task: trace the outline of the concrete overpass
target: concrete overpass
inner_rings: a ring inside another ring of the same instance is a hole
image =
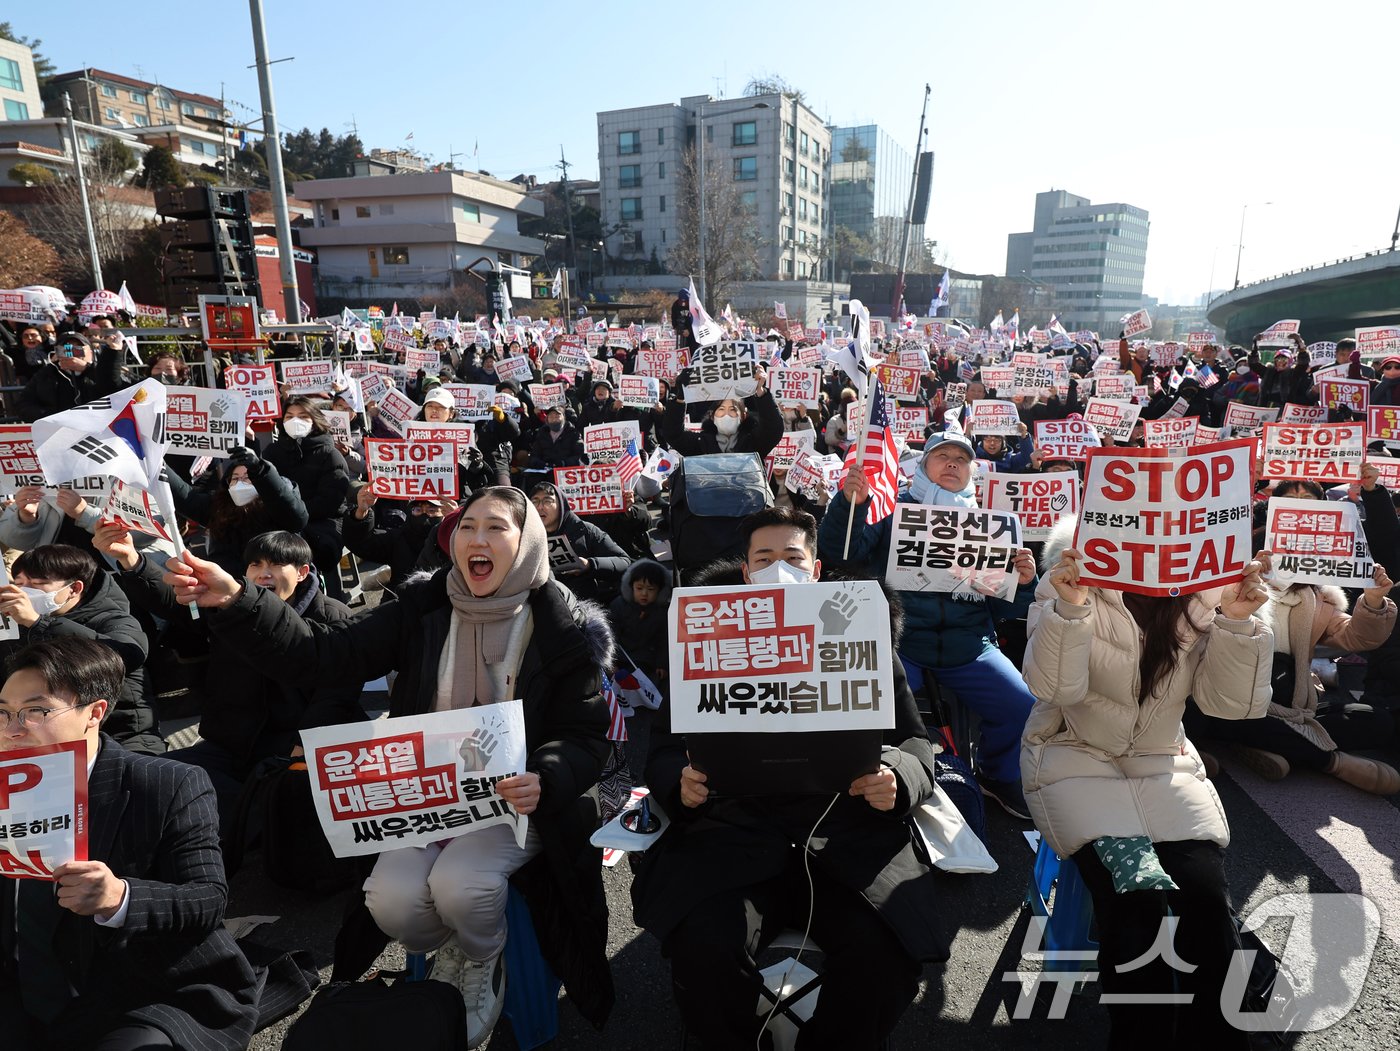
[[[1302,336],[1310,343],[1320,340],[1335,340],[1354,334],[1354,328],[1400,324],[1400,252],[1382,250],[1269,278],[1228,292],[1212,301],[1207,310],[1207,320],[1225,333],[1228,342],[1248,346],[1253,337],[1279,319],[1300,319]]]

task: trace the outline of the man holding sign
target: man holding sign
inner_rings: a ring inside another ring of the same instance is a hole
[[[21,760],[78,741],[85,753],[81,847],[47,876],[26,879],[7,862],[0,877],[0,1003],[5,1004],[5,1047],[23,1051],[45,1048],[201,1048],[242,1051],[256,1026],[256,983],[251,969],[222,923],[227,895],[213,791],[204,771],[181,763],[129,753],[100,729],[123,683],[124,667],[112,650],[86,639],[69,636],[33,645],[12,657],[0,700],[0,824],[26,809],[25,794],[43,792],[42,765]]]

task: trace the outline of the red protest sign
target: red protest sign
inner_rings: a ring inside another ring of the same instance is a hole
[[[1360,482],[1360,471],[1365,455],[1365,429],[1361,423],[1322,425],[1270,424],[1264,427],[1262,477],[1278,480],[1314,480],[1326,483]]]
[[[280,399],[273,365],[236,365],[225,369],[226,386],[243,394],[248,400],[247,421],[264,420],[277,420],[281,418]]]
[[[1100,444],[1092,427],[1085,420],[1063,420],[1035,421],[1035,447],[1043,453],[1045,460],[1081,460],[1086,458],[1087,452]]]
[[[458,495],[457,444],[450,442],[366,439],[364,443],[371,490],[377,496],[399,499],[456,499]]]
[[[1236,440],[1202,448],[1187,456],[1173,456],[1160,449],[1113,448],[1091,450],[1088,455],[1083,506],[1074,546],[1083,553],[1080,584],[1155,596],[1171,596],[1211,589],[1241,579],[1250,555],[1253,440]]]
[[[0,752],[0,828],[8,831],[0,840],[0,878],[52,880],[55,867],[70,861],[88,859],[88,827],[87,742],[82,740]]]
[[[1400,441],[1400,406],[1374,406],[1369,409],[1368,418],[1368,432],[1370,440]]]
[[[1329,410],[1345,409],[1363,416],[1369,407],[1369,382],[1364,379],[1354,380],[1328,376],[1317,380],[1318,395],[1322,406]]]
[[[623,503],[623,487],[614,465],[595,466],[554,468],[555,483],[573,511],[580,515],[619,513],[625,510]]]

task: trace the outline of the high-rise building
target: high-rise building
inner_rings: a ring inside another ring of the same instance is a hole
[[[1054,302],[1066,329],[1090,329],[1110,338],[1118,333],[1120,317],[1141,307],[1149,224],[1147,210],[1123,203],[1093,204],[1086,198],[1055,189],[1036,195],[1034,227],[1031,231],[1008,235],[1006,277],[1053,286]]]
[[[857,259],[844,250],[837,259],[837,278],[845,281],[850,269],[868,269],[871,263],[891,267],[897,266],[905,213],[908,206],[914,162],[909,153],[878,125],[866,125],[832,128],[831,208],[834,227],[848,230],[868,245],[868,253]],[[908,235],[912,253],[924,238],[924,216],[918,213]]]
[[[39,92],[32,51],[28,46],[0,38],[0,119],[11,121],[26,120],[43,116],[43,107]]]
[[[668,103],[598,113],[600,201],[608,255],[623,267],[647,267],[653,253],[663,268],[677,241],[683,207],[684,167],[693,148],[703,148],[707,182],[717,177],[733,182],[742,206],[751,210],[758,242],[759,276],[771,280],[800,280],[815,277],[819,260],[816,251],[825,227],[831,139],[826,125],[800,101],[786,94],[775,93],[718,100],[706,95],[683,98],[678,104]]]

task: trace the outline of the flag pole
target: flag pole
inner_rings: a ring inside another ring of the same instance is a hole
[[[174,506],[173,495],[168,482],[163,475],[156,484],[155,493],[158,505],[175,548],[176,557],[182,559],[188,553],[179,528],[177,513]],[[199,620],[200,616],[197,604],[191,603],[188,608],[192,619]]]
[[[868,398],[862,394],[857,401],[858,411],[860,415],[862,428],[856,457],[852,465],[853,469],[859,470],[863,473],[864,459],[867,447],[870,429],[868,419]],[[853,521],[855,514],[854,509],[856,505],[850,504],[848,511],[847,522],[843,547],[842,562],[848,561],[849,556],[849,548],[852,532]]]

